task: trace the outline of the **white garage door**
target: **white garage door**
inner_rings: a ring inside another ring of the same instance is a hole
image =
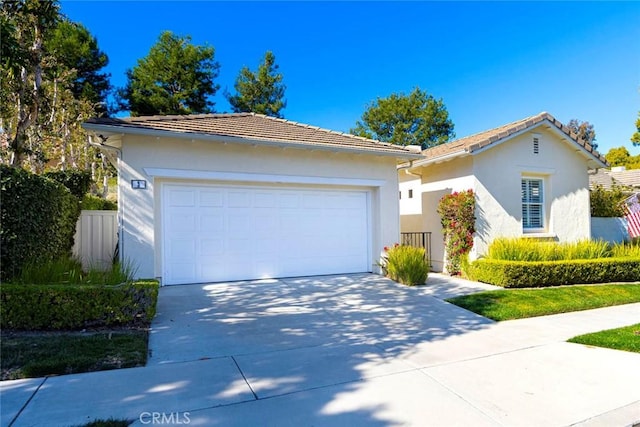
[[[178,284],[311,275],[364,272],[370,270],[368,195],[367,191],[346,191],[236,186],[212,186],[173,184],[164,184],[162,192],[163,245],[163,283]]]

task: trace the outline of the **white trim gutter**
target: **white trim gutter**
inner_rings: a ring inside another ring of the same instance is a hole
[[[397,169],[405,169],[437,163],[446,161],[450,160],[454,158],[467,156],[473,154],[465,150],[461,150],[456,152],[437,157],[422,159],[424,160],[411,161],[408,166],[402,166]]]

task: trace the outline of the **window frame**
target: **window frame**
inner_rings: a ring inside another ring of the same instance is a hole
[[[538,233],[546,231],[546,226],[547,222],[545,205],[546,201],[545,192],[546,183],[544,177],[538,176],[531,176],[523,175],[521,178],[521,224],[523,233]],[[532,220],[531,209],[525,209],[525,207],[540,206],[539,212],[540,210],[539,218],[540,226],[527,226],[526,223],[531,224]],[[531,192],[531,182],[538,182],[539,193],[539,201],[532,201]],[[524,188],[526,182],[526,191]],[[528,215],[524,213],[528,211]],[[525,190],[526,192],[526,200],[525,197]]]

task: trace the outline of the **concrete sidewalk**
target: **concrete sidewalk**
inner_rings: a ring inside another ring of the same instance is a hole
[[[135,420],[134,425],[269,426],[399,425],[550,426],[632,426],[640,421],[640,354],[568,344],[566,339],[583,333],[628,325],[640,322],[640,303],[572,313],[496,323],[445,302],[441,299],[494,287],[432,274],[426,287],[408,288],[371,274],[168,287],[161,289],[158,311],[150,340],[151,355],[148,367],[0,383],[1,425],[28,426],[39,425],[68,426],[111,417]]]

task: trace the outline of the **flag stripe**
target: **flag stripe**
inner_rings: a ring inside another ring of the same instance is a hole
[[[626,216],[628,230],[630,237],[635,238],[640,236],[640,212],[634,212],[636,213],[631,213]]]
[[[631,238],[640,237],[640,203],[638,198],[639,194],[637,194],[627,199],[626,204],[626,216],[627,226],[628,232]]]

